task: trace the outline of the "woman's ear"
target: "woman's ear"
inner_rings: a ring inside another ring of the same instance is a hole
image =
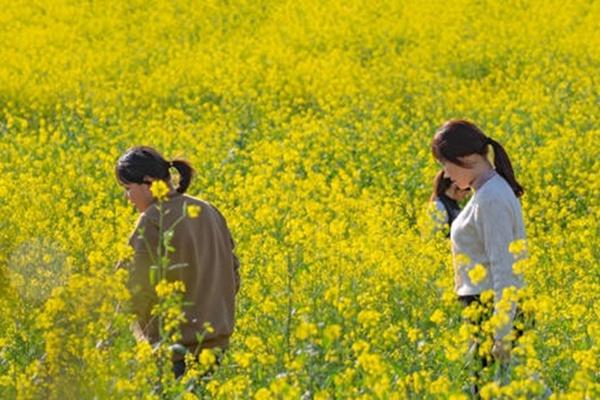
[[[482,156],[478,154],[474,153],[475,154],[470,154],[466,156],[458,157],[456,158],[463,164],[463,168],[471,169],[472,168],[477,164],[478,160],[482,158]]]
[[[148,188],[150,188],[155,180],[155,179],[147,175],[146,174],[143,178],[143,183],[147,184]]]

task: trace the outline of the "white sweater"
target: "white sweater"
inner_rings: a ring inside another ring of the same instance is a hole
[[[494,289],[496,305],[501,298],[503,289],[512,286],[520,289],[523,285],[523,279],[513,272],[514,257],[509,251],[509,245],[516,240],[525,239],[524,223],[520,204],[509,184],[498,174],[493,172],[491,177],[480,186],[452,224],[451,233],[452,251],[454,259],[456,292],[459,296],[476,295],[488,289]],[[486,274],[484,279],[477,283],[472,282],[467,273],[477,264],[485,266]],[[495,333],[495,339],[501,339],[511,330],[512,322]],[[510,322],[514,318],[514,304],[510,314]]]

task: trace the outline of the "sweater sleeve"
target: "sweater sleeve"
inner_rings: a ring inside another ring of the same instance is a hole
[[[475,216],[477,220],[477,228],[482,239],[485,254],[488,260],[489,271],[495,295],[494,315],[504,322],[499,324],[494,333],[494,339],[499,340],[503,338],[511,331],[516,307],[513,301],[506,307],[502,307],[500,302],[503,296],[504,289],[511,287],[519,287],[513,272],[513,257],[509,250],[510,243],[515,240],[513,226],[514,220],[510,206],[499,199],[495,201],[484,201],[477,206]],[[508,320],[503,321],[504,317],[508,310]]]
[[[132,311],[137,315],[139,324],[145,334],[152,336],[151,329],[153,322],[151,311],[154,304],[156,304],[156,293],[150,279],[151,266],[156,264],[156,254],[159,239],[158,228],[157,224],[153,222],[144,213],[140,218],[129,241],[134,251],[133,259],[129,266],[129,275],[128,284],[131,294],[131,299]]]

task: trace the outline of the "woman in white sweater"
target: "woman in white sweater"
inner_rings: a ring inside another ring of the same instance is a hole
[[[445,123],[435,134],[431,146],[434,157],[443,164],[445,174],[461,189],[471,188],[475,193],[452,224],[451,239],[455,270],[455,288],[457,294],[465,306],[473,302],[484,303],[480,297],[481,293],[489,289],[494,291],[493,314],[497,316],[496,320],[505,322],[495,326],[493,333],[494,344],[491,353],[496,359],[503,361],[509,359],[510,345],[507,339],[512,326],[516,308],[512,302],[505,308],[500,302],[506,288],[521,288],[523,284],[522,278],[513,271],[514,256],[509,252],[509,244],[525,238],[522,210],[518,199],[524,192],[523,187],[516,180],[510,160],[504,148],[496,141],[488,137],[473,123],[463,120],[452,120]],[[493,163],[487,158],[491,147],[493,151]],[[488,366],[488,360],[482,359],[483,367]]]

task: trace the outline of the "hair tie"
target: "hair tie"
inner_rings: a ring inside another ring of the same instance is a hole
[[[172,161],[168,161],[170,162],[167,162],[168,166],[168,168],[173,168],[174,166]]]
[[[491,138],[487,137],[486,140],[485,144],[487,145],[491,145],[493,144],[493,140]]]

